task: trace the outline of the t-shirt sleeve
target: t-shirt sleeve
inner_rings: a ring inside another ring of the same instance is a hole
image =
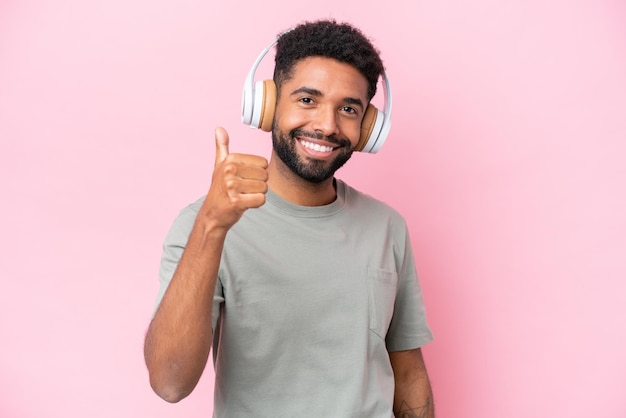
[[[194,205],[190,205],[182,210],[174,221],[168,232],[164,241],[158,276],[160,285],[155,305],[155,313],[169,285],[184,251],[198,211],[194,209]]]
[[[405,236],[404,254],[402,259],[402,263],[398,271],[399,276],[397,293],[394,308],[394,313],[385,339],[388,352],[407,350],[421,347],[433,340],[432,332],[427,322],[421,287],[418,278],[408,231]]]

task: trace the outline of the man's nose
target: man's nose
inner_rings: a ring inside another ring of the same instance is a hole
[[[337,134],[339,130],[337,118],[337,111],[329,106],[320,107],[317,113],[316,111],[315,119],[313,122],[312,127],[316,132],[320,132],[326,137]]]

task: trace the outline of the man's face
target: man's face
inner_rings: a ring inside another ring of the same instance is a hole
[[[272,133],[274,150],[278,157],[293,173],[310,182],[319,183],[331,177],[343,164],[349,160],[359,139],[361,122],[367,105],[367,82],[364,76],[352,66],[329,58],[319,57],[309,57],[298,62],[292,70],[292,77],[281,84]]]

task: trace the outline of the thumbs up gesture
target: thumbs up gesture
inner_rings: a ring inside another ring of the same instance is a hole
[[[229,154],[229,137],[225,129],[218,127],[215,132],[216,145],[215,164],[210,188],[201,211],[210,219],[214,226],[220,227],[226,230],[233,226],[241,217],[246,209],[261,207],[265,202],[265,195],[268,189],[267,183],[268,177],[267,167],[268,163],[266,159],[260,156],[241,154]]]

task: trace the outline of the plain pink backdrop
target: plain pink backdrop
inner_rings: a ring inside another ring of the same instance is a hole
[[[213,129],[220,124],[230,131],[232,151],[269,155],[269,137],[240,124],[241,84],[253,60],[278,32],[305,19],[332,17],[361,26],[381,50],[394,91],[394,123],[389,140],[378,155],[356,155],[338,176],[399,209],[408,219],[435,341],[424,349],[434,388],[439,418],[626,417],[626,220],[626,6],[620,0],[503,1],[299,2],[116,0],[3,0],[0,4],[0,268],[0,416],[26,418],[57,417],[208,417],[212,402],[212,370],[209,366],[194,394],[177,405],[168,405],[150,391],[142,355],[143,336],[153,309],[162,239],[178,211],[207,190],[214,156]],[[259,74],[269,78],[270,65]]]

